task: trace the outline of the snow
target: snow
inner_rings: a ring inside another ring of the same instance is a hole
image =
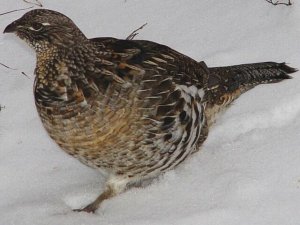
[[[300,138],[300,97],[299,90],[300,82],[299,73],[294,73],[294,79],[271,85],[262,85],[244,94],[218,119],[201,151],[176,169],[165,174],[149,186],[129,191],[103,203],[96,214],[76,213],[70,210],[85,205],[95,198],[103,188],[104,179],[98,172],[83,165],[63,152],[50,139],[41,125],[33,101],[32,87],[34,78],[35,56],[34,52],[15,36],[0,34],[0,62],[17,69],[12,71],[0,65],[0,105],[5,107],[0,113],[0,225],[31,225],[66,224],[79,225],[107,224],[142,225],[169,224],[229,225],[251,224],[260,225],[300,225]],[[300,68],[300,5],[296,0],[292,6],[274,6],[262,0],[249,1],[187,0],[139,0],[91,0],[87,1],[73,0],[42,0],[44,7],[62,12],[72,18],[88,37],[111,36],[123,38],[147,21],[148,25],[142,30],[137,38],[150,40],[165,44],[198,60],[203,60],[210,66],[216,66],[265,61],[285,61],[296,67]],[[29,6],[24,2],[19,0],[1,1],[1,12]],[[0,30],[4,30],[5,26],[22,15],[26,11],[21,11],[1,16]],[[29,78],[21,74],[23,70]]]

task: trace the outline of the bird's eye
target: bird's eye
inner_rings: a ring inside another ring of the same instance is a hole
[[[39,23],[33,23],[29,28],[30,30],[35,31],[41,31],[43,29],[43,25]]]

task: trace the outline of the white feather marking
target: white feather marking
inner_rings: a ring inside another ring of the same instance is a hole
[[[157,66],[159,65],[153,62],[154,61],[147,60],[143,62],[151,65],[153,65]]]
[[[119,176],[113,176],[112,174],[112,176],[108,178],[107,185],[108,186],[113,189],[114,193],[117,194],[123,192],[125,190],[126,186],[130,181],[131,180],[127,177]]]
[[[172,80],[172,78],[170,77],[168,77],[164,79],[159,82],[161,83],[168,80]]]
[[[161,54],[163,57],[169,59],[174,60],[174,58],[170,56],[165,54]]]
[[[166,63],[168,62],[164,60],[156,57],[153,57],[151,58],[158,62],[165,63]]]
[[[153,80],[149,79],[151,80],[144,80],[140,83],[152,82],[155,82],[157,80]]]

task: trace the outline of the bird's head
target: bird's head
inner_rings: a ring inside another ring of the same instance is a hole
[[[38,52],[54,46],[65,47],[67,48],[74,45],[79,41],[85,40],[86,38],[79,28],[75,25],[71,19],[60,13],[55,11],[44,9],[36,9],[26,13],[19,19],[15,21],[10,24],[5,28],[4,33],[14,33],[18,36],[25,41]]]

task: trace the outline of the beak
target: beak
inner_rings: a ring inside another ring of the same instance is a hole
[[[16,21],[13,22],[7,26],[3,32],[4,33],[14,33],[17,29],[18,25]]]

